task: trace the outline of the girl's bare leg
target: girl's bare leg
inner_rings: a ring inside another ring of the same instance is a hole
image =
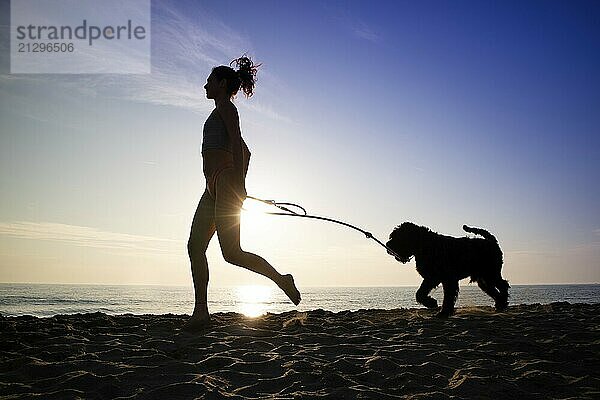
[[[186,327],[191,328],[207,323],[210,319],[207,304],[207,291],[209,276],[208,264],[206,256],[206,250],[210,241],[216,230],[214,218],[214,201],[210,196],[207,191],[205,191],[196,210],[192,224],[190,236],[188,243],[188,254],[190,259],[194,286],[195,298],[195,306],[191,319],[186,323]]]
[[[215,220],[217,233],[224,259],[228,262],[262,275],[270,279],[279,286],[295,305],[299,304],[301,296],[295,285],[293,277],[290,274],[282,275],[268,262],[263,258],[255,254],[247,252],[242,250],[240,244],[240,212],[242,201],[228,184],[230,177],[229,173],[234,171],[232,170],[222,173],[217,184],[217,196],[215,212]]]

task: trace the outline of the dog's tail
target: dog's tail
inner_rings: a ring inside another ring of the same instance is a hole
[[[482,236],[487,240],[494,241],[492,242],[497,243],[497,240],[494,235],[493,235],[489,232],[486,230],[479,228],[470,227],[466,225],[463,225],[463,230],[470,233],[476,234]]]

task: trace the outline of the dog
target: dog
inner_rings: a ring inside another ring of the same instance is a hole
[[[444,291],[442,307],[437,316],[444,318],[452,315],[459,290],[458,280],[470,277],[471,282],[477,282],[478,286],[495,301],[495,307],[498,312],[507,309],[509,283],[501,277],[501,272],[503,261],[503,254],[495,237],[484,229],[462,226],[466,232],[479,235],[484,238],[452,237],[438,234],[425,227],[408,222],[404,222],[393,230],[387,243],[387,247],[395,253],[390,252],[400,263],[407,263],[414,256],[416,263],[416,269],[423,279],[422,283],[416,293],[416,301],[428,308],[433,309],[438,309],[438,302],[428,294],[441,283]]]

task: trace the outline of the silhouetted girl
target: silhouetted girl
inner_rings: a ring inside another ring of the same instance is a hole
[[[202,149],[203,169],[206,180],[206,188],[201,198],[193,219],[188,246],[195,291],[195,307],[192,316],[186,324],[187,328],[201,326],[210,320],[207,305],[207,289],[209,274],[206,253],[209,242],[216,231],[224,259],[228,262],[266,276],[278,285],[296,306],[300,301],[300,294],[295,285],[292,275],[281,275],[264,259],[257,255],[243,251],[240,246],[240,210],[246,196],[245,179],[249,163],[250,152],[241,136],[238,112],[231,100],[241,87],[246,97],[252,96],[255,84],[258,65],[254,65],[250,59],[245,56],[232,61],[230,65],[236,64],[237,71],[227,66],[214,67],[204,87],[208,99],[214,99],[215,108],[204,123]]]

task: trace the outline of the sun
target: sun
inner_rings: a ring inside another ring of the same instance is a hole
[[[273,212],[273,207],[258,201],[250,199],[246,199],[243,204],[243,208],[241,214],[241,221],[242,225],[249,225],[253,227],[261,227],[265,224],[266,218],[268,218],[267,212]]]

